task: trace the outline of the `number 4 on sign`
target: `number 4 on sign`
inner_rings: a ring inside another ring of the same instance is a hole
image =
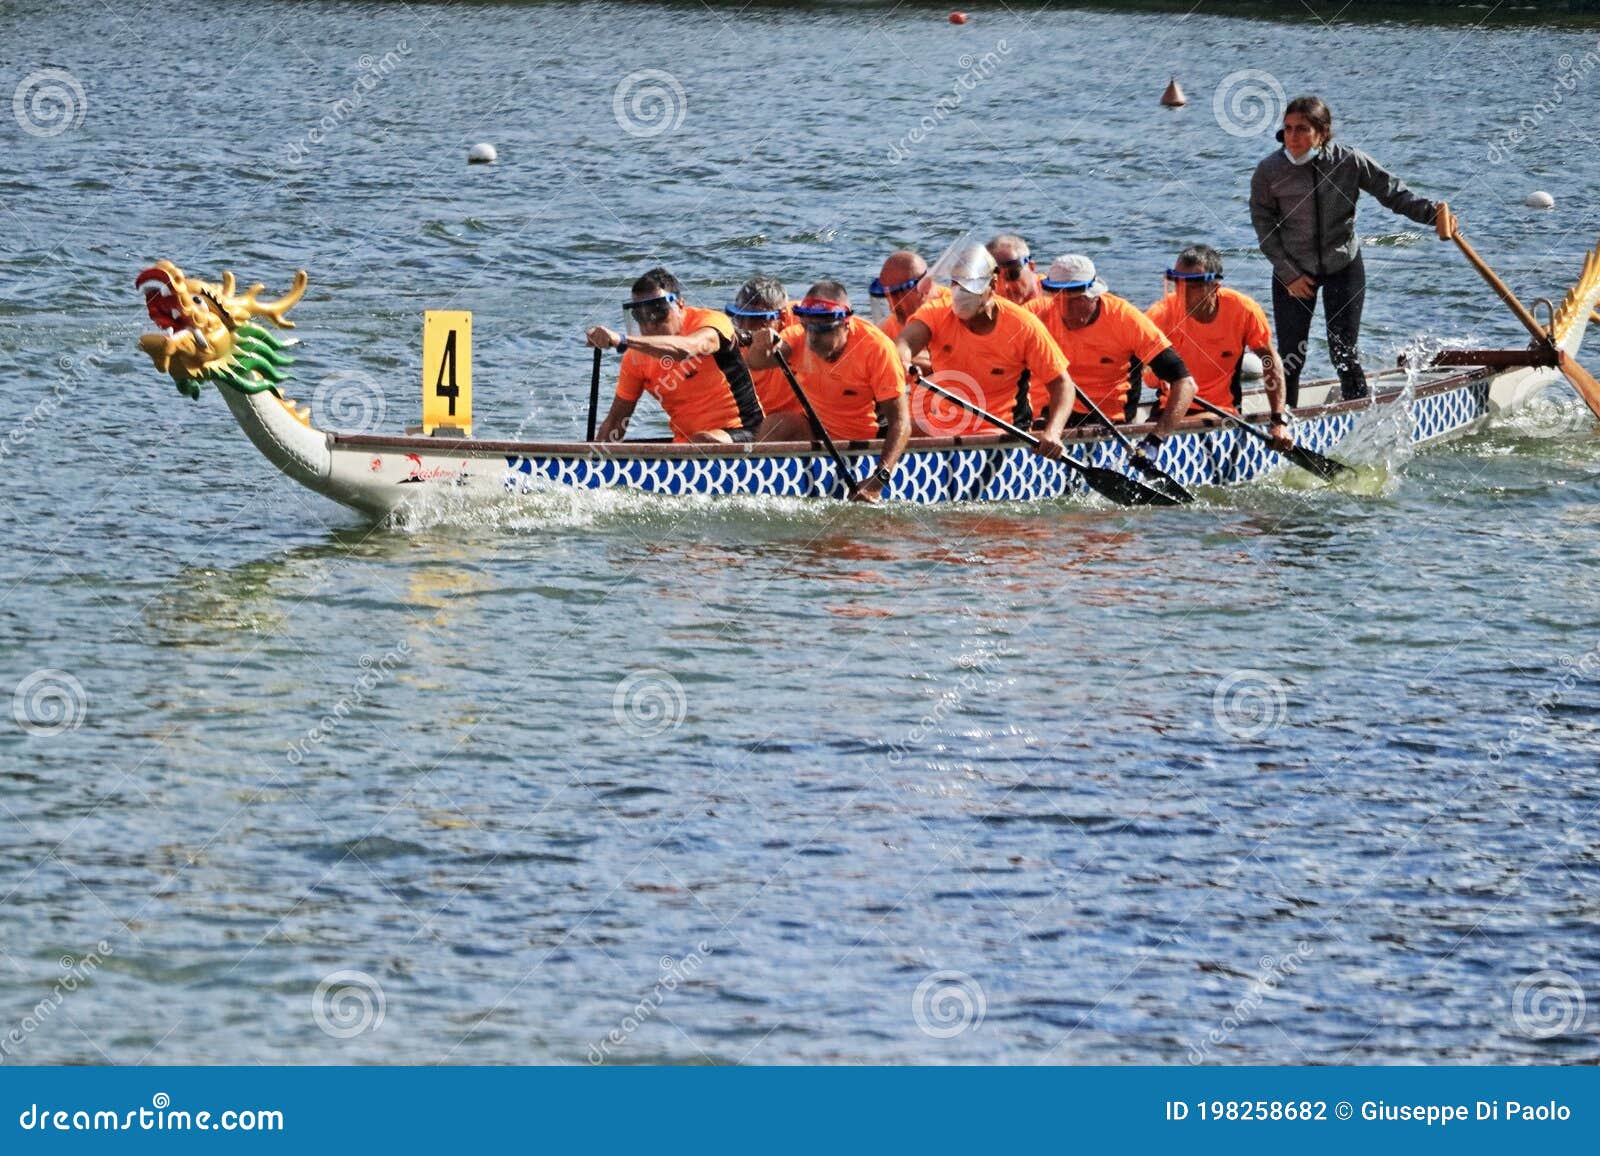
[[[458,434],[463,437],[471,435],[471,313],[463,311],[425,311],[422,367],[423,371],[423,432],[425,436]]]

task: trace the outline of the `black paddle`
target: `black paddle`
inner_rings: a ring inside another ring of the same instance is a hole
[[[1113,502],[1124,506],[1143,505],[1177,506],[1181,503],[1172,496],[1118,472],[1089,464],[1063,453],[1057,461],[1079,473],[1091,488]],[[918,384],[1030,445],[1038,446],[1039,438],[921,377],[915,377]]]
[[[806,415],[813,431],[833,460],[850,496],[854,498],[858,494],[859,486],[847,463],[822,424],[789,365],[780,345],[774,343],[773,354],[777,364],[782,370],[790,386]]]
[[[1270,445],[1293,463],[1325,480],[1334,480],[1340,473],[1353,469],[1348,465],[1297,445],[1286,451],[1278,451],[1269,434],[1240,416],[1229,412],[1197,396],[1192,402],[1206,411],[1227,421]]]
[[[1095,402],[1079,390],[1077,396],[1089,410],[1091,414],[1105,426],[1125,451],[1134,467],[1147,475],[1161,480],[1171,492],[1183,502],[1192,502],[1196,497],[1176,479],[1162,470],[1151,460],[1138,452],[1126,436],[1106,415]]]
[[[601,366],[602,360],[602,350],[598,347],[593,350],[593,356],[586,440],[590,442],[595,441],[598,404],[599,400]]]

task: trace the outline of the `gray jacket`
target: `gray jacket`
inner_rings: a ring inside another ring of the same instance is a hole
[[[1364,189],[1388,209],[1420,223],[1433,224],[1437,204],[1415,194],[1361,150],[1330,141],[1320,157],[1297,167],[1278,149],[1258,163],[1251,182],[1250,211],[1261,249],[1272,263],[1275,277],[1286,284],[1303,274],[1317,278],[1339,272],[1355,259],[1361,245],[1355,227],[1357,197]]]

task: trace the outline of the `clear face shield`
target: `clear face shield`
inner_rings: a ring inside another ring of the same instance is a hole
[[[1092,316],[1097,295],[1093,295],[1094,281],[1080,281],[1060,282],[1045,278],[1041,280],[1041,286],[1049,295],[1069,325],[1084,325]]]
[[[1186,310],[1209,299],[1214,291],[1213,286],[1222,279],[1221,274],[1201,271],[1184,271],[1168,268],[1163,277],[1163,292],[1166,297],[1176,297]]]
[[[870,308],[870,316],[873,322],[881,327],[894,313],[894,304],[903,295],[915,289],[927,274],[923,274],[894,284],[886,285],[876,277],[869,286]]]
[[[997,264],[984,246],[970,244],[952,257],[949,278],[952,289],[954,313],[962,320],[970,320],[985,308],[997,280]]]
[[[763,330],[777,331],[781,327],[783,311],[779,309],[762,309],[756,306],[730,303],[725,308],[739,337],[739,345],[748,345],[750,337]]]
[[[1029,299],[1033,286],[1034,267],[1031,256],[1025,253],[1012,259],[996,261],[999,274],[997,289],[1000,295],[1016,303],[1022,303]]]
[[[653,297],[623,302],[625,332],[630,337],[644,336],[647,332],[658,334],[670,316],[673,307],[679,303],[679,296],[671,293],[663,293]]]
[[[852,311],[848,305],[820,298],[808,297],[793,308],[794,316],[805,330],[808,348],[824,356],[834,354],[842,345],[843,333],[848,327]]]

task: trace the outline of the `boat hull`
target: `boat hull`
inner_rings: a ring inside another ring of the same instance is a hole
[[[232,408],[258,447],[299,482],[339,502],[377,518],[444,502],[504,501],[555,488],[622,488],[651,494],[762,495],[797,498],[843,497],[844,489],[836,466],[819,446],[809,443],[709,446],[634,441],[607,447],[586,443],[537,443],[325,433],[286,423],[287,408],[268,393],[239,398]],[[1319,453],[1333,453],[1360,425],[1388,417],[1405,423],[1392,441],[1421,445],[1469,432],[1492,415],[1523,403],[1556,378],[1554,371],[1528,368],[1507,371],[1427,371],[1410,380],[1399,370],[1376,375],[1372,399],[1309,405],[1298,410],[1294,434],[1300,444]],[[919,504],[1047,500],[1085,493],[1078,474],[999,434],[913,441],[885,492],[885,499]],[[1157,464],[1188,487],[1227,486],[1256,482],[1286,465],[1264,442],[1213,418],[1190,422],[1161,446]],[[1088,430],[1068,438],[1068,452],[1095,465],[1127,470],[1126,454],[1111,438]],[[858,442],[841,446],[857,480],[866,478],[877,466],[879,442]],[[1333,387],[1322,382],[1302,395],[1326,399]]]

